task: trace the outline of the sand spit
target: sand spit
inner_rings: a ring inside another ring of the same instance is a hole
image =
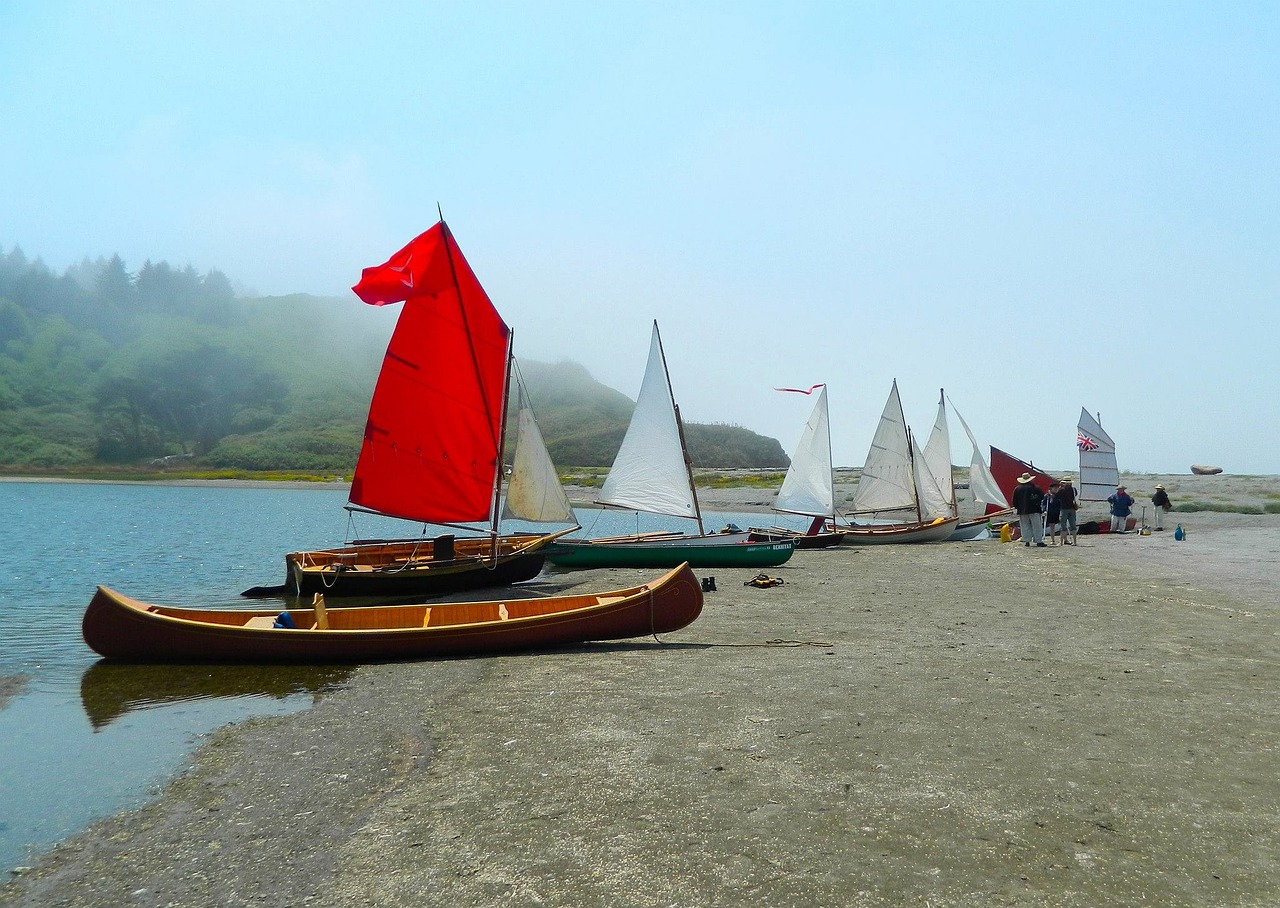
[[[367,666],[305,713],[248,722],[212,735],[188,771],[147,808],[95,824],[0,890],[0,905],[576,906],[925,906],[1272,905],[1280,902],[1280,743],[1275,691],[1280,688],[1280,515],[1180,515],[1188,533],[1082,537],[1080,546],[1039,549],[995,541],[802,552],[775,572],[786,583],[766,590],[743,586],[751,571],[719,571],[700,620],[665,639],[502,657]],[[545,573],[535,584],[546,591],[622,586],[648,572],[601,570]]]

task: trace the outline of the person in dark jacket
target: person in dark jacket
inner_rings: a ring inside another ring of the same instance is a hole
[[[1055,494],[1059,507],[1060,526],[1064,545],[1075,545],[1077,541],[1077,522],[1078,501],[1072,478],[1068,476],[1060,480],[1059,488]]]
[[[1172,507],[1171,501],[1163,485],[1156,483],[1155,490],[1151,498],[1155,513],[1154,518],[1154,529],[1157,531],[1163,531],[1163,517]]]
[[[1021,534],[1025,546],[1035,545],[1044,548],[1043,533],[1043,517],[1041,509],[1043,493],[1032,481],[1036,478],[1027,471],[1017,479],[1018,487],[1013,492],[1012,503],[1018,515]]]
[[[1060,481],[1054,480],[1050,485],[1048,490],[1043,499],[1045,526],[1045,535],[1048,539],[1050,545],[1057,545],[1057,529],[1060,518],[1060,505],[1056,495],[1061,486]]]
[[[1107,499],[1110,505],[1111,523],[1111,533],[1125,533],[1127,520],[1130,515],[1135,500],[1128,494],[1124,485],[1118,485],[1114,494]]]

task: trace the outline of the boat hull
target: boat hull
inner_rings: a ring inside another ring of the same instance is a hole
[[[878,544],[902,544],[946,541],[955,530],[959,521],[957,517],[928,524],[902,524],[878,526],[857,526],[840,528],[845,535],[845,543],[857,545]]]
[[[449,537],[358,544],[334,549],[295,552],[285,555],[286,582],[280,587],[255,587],[241,594],[252,599],[270,596],[303,596],[321,592],[327,597],[412,596],[436,596],[476,589],[505,586],[535,578],[545,565],[544,550],[559,534],[499,536],[496,554],[492,540],[484,537],[456,539]]]
[[[794,550],[793,542],[717,544],[677,544],[637,542],[611,543],[587,540],[559,540],[546,549],[546,559],[556,566],[576,568],[627,567],[669,567],[684,561],[694,568],[735,567],[753,568],[778,566],[789,560]]]
[[[776,528],[767,529],[761,528],[751,528],[749,532],[749,541],[758,543],[763,542],[774,542],[793,541],[795,549],[814,549],[834,547],[841,544],[844,540],[844,532],[830,532],[804,533]]]
[[[687,565],[683,565],[643,586],[594,594],[484,602],[357,607],[317,613],[315,609],[287,610],[297,629],[270,626],[276,612],[241,609],[194,609],[149,605],[100,586],[87,608],[82,624],[84,639],[93,650],[108,659],[155,662],[295,662],[318,663],[361,662],[496,653],[558,646],[588,641],[624,639],[674,631],[689,625],[702,612],[703,596],[699,581]],[[329,626],[315,627],[319,617]]]

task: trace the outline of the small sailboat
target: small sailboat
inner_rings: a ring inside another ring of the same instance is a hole
[[[347,509],[475,533],[474,524],[489,523],[489,535],[458,538],[451,532],[411,539],[360,541],[334,549],[291,552],[285,556],[287,580],[283,586],[247,589],[244,596],[299,595],[323,592],[330,597],[374,595],[432,595],[530,580],[542,570],[547,545],[578,526],[536,426],[512,356],[512,334],[472,271],[443,219],[381,265],[365,269],[353,292],[371,306],[403,302],[374,390]],[[504,445],[513,373],[518,390],[518,434],[511,486],[503,503]],[[499,534],[502,516],[571,525],[553,533]]]
[[[643,534],[595,539],[561,538],[547,548],[546,559],[563,567],[666,567],[686,561],[695,567],[767,567],[782,564],[792,556],[794,542],[751,543],[745,531],[705,532],[679,411],[673,396],[658,327],[654,321],[644,380],[627,431],[596,501],[603,506],[696,521],[697,534]]]
[[[825,383],[807,389],[779,388],[775,390],[808,394],[819,391],[815,404],[803,431],[785,478],[772,506],[775,512],[812,517],[812,523],[806,532],[777,526],[766,528],[751,527],[749,537],[752,541],[765,542],[793,540],[796,548],[824,548],[840,544],[844,533],[825,530],[827,522],[835,520],[834,490],[827,391]]]
[[[704,602],[700,581],[685,564],[654,580],[638,586],[598,593],[458,603],[367,606],[328,610],[324,596],[316,593],[310,607],[266,611],[228,608],[186,608],[144,603],[100,586],[86,610],[81,627],[85,641],[99,655],[114,660],[156,662],[321,663],[377,661],[494,653],[644,636],[678,630],[698,618]]]
[[[951,535],[959,521],[953,512],[953,504],[938,486],[905,420],[895,379],[875,432],[852,503],[854,514],[870,514],[874,519],[885,513],[898,517],[898,521],[881,523],[857,523],[836,527],[845,533],[845,542],[856,544],[871,544],[944,541]]]
[[[1079,453],[1079,498],[1083,501],[1105,501],[1115,493],[1119,478],[1115,444],[1109,435],[1102,428],[1099,417],[1092,416],[1082,407],[1078,422],[1076,443]]]
[[[951,515],[961,518],[948,541],[963,541],[976,538],[985,531],[992,517],[1001,515],[1010,510],[1009,504],[997,486],[982,456],[977,442],[967,424],[952,403],[951,409],[963,428],[972,446],[969,486],[976,503],[982,505],[995,504],[996,508],[989,508],[981,514],[965,517],[960,515],[952,470],[950,437],[946,403],[949,398],[942,389],[934,426],[923,452],[925,463],[944,497],[951,501]]]

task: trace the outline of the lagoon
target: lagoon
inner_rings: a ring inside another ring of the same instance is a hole
[[[219,727],[254,716],[282,714],[302,709],[350,675],[351,667],[119,665],[101,662],[80,637],[80,619],[98,583],[142,599],[174,605],[254,605],[237,594],[250,586],[282,582],[284,552],[332,546],[353,537],[410,534],[418,527],[367,515],[347,516],[345,486],[295,488],[114,483],[0,481],[0,509],[10,526],[7,553],[0,566],[0,868],[21,867],[95,819],[142,805],[178,771],[202,738]],[[584,535],[597,536],[670,527],[672,522],[626,512],[579,510]],[[705,514],[710,531],[734,520],[745,526],[751,514]]]

